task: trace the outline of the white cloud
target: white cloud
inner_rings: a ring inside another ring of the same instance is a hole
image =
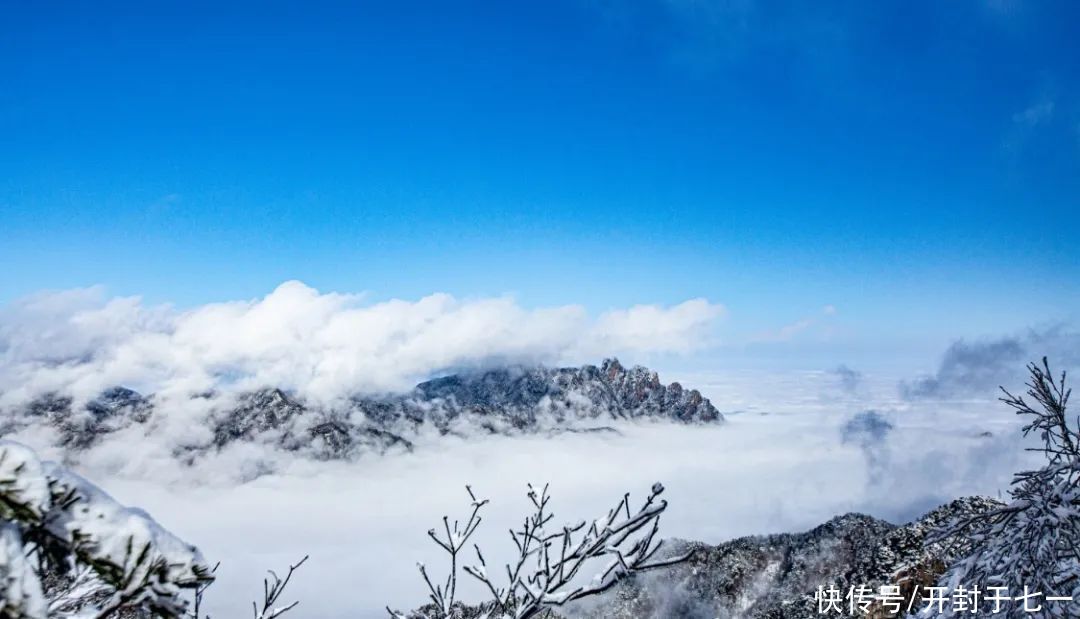
[[[805,317],[776,329],[762,332],[750,338],[751,342],[773,343],[788,342],[824,323],[829,319],[837,314],[837,308],[833,305],[829,304],[822,307],[819,313],[814,315]],[[828,329],[822,329],[821,334],[826,336],[830,333]]]
[[[626,310],[614,310],[602,314],[592,328],[587,346],[600,350],[613,348],[645,353],[661,351],[676,352],[690,352],[714,344],[709,335],[711,325],[726,314],[723,307],[698,298],[667,308],[650,305],[638,305]]]
[[[1013,121],[1018,124],[1028,127],[1033,127],[1049,120],[1053,115],[1055,105],[1054,101],[1048,99],[1040,101],[1013,115]]]
[[[109,386],[124,385],[145,392],[182,396],[211,389],[247,389],[273,385],[296,390],[311,398],[329,399],[358,392],[405,389],[435,372],[496,363],[579,363],[614,354],[686,353],[710,344],[713,325],[724,313],[723,307],[699,298],[669,307],[646,305],[608,311],[593,319],[584,308],[574,305],[529,309],[506,297],[460,300],[446,294],[434,294],[415,301],[394,300],[367,304],[360,295],[321,292],[292,280],[260,299],[209,304],[182,312],[167,306],[146,306],[138,297],[108,298],[100,288],[36,294],[0,309],[0,404],[17,402],[47,391],[70,392],[78,398],[91,397]]]

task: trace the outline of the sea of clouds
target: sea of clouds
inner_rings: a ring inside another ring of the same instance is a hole
[[[157,411],[169,421],[148,439],[137,425],[72,460],[74,468],[127,504],[138,505],[222,564],[206,602],[212,617],[249,613],[266,569],[280,569],[308,554],[311,558],[290,584],[289,598],[302,600],[293,617],[385,617],[383,606],[416,607],[426,596],[414,564],[421,560],[437,571],[445,564],[425,533],[445,514],[466,516],[465,483],[492,500],[477,538],[492,563],[507,559],[511,544],[506,532],[527,513],[526,483],[551,483],[555,513],[565,522],[599,516],[627,490],[640,500],[654,481],[664,482],[671,505],[662,522],[662,535],[716,543],[740,535],[805,530],[847,511],[859,511],[900,523],[966,493],[997,495],[1006,490],[1012,472],[1031,463],[1018,434],[1019,421],[995,399],[997,384],[1020,388],[1024,363],[1043,354],[1075,364],[1076,336],[1063,329],[1034,331],[992,341],[958,342],[945,352],[935,373],[921,377],[866,374],[848,367],[798,372],[701,370],[660,376],[701,390],[728,418],[722,426],[690,426],[661,422],[617,423],[615,433],[526,436],[419,437],[415,451],[341,462],[315,462],[259,444],[239,444],[187,467],[172,457],[175,444],[206,430],[193,392],[246,390],[273,384],[325,402],[356,392],[402,390],[437,372],[505,363],[580,363],[615,354],[690,353],[710,346],[724,307],[699,299],[672,306],[636,306],[591,316],[579,306],[527,309],[506,298],[461,300],[438,294],[416,301],[366,302],[362,296],[319,292],[291,281],[261,299],[206,305],[187,310],[147,306],[135,298],[109,299],[96,289],[35,295],[0,309],[0,408],[9,409],[43,392],[61,391],[86,399],[115,384],[157,394]],[[29,429],[15,437],[53,457],[65,457],[50,444],[49,432]],[[273,461],[272,473],[241,484],[243,467],[258,459]],[[480,592],[466,585],[466,598]]]
[[[859,435],[861,406],[834,405],[833,412],[780,408],[766,414],[747,412],[733,415],[722,426],[687,426],[663,422],[622,423],[617,434],[568,434],[545,436],[445,438],[418,446],[414,452],[342,462],[293,461],[277,472],[238,486],[224,472],[215,480],[159,482],[155,479],[97,469],[92,461],[81,468],[122,501],[142,506],[185,539],[195,541],[211,560],[222,560],[218,582],[206,597],[211,616],[232,616],[248,611],[266,568],[279,569],[307,554],[312,556],[291,584],[290,597],[302,600],[297,617],[384,617],[383,605],[406,609],[423,603],[426,593],[415,567],[419,560],[441,575],[446,561],[424,532],[440,525],[440,516],[467,517],[466,484],[491,501],[477,538],[489,562],[507,561],[512,545],[506,530],[518,524],[528,510],[526,483],[550,483],[558,523],[598,517],[627,490],[640,501],[654,481],[664,482],[670,506],[662,522],[662,535],[716,543],[742,535],[807,530],[838,514],[856,510],[896,522],[906,521],[952,498],[969,494],[997,495],[1007,487],[1011,472],[1025,465],[1014,418],[989,403],[943,409],[919,405],[880,413],[890,430],[871,429]],[[465,584],[465,599],[476,599],[480,590]]]

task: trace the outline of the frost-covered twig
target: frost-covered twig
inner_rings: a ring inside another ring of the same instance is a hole
[[[540,491],[529,485],[528,497],[535,510],[524,520],[520,529],[511,529],[510,534],[517,551],[515,560],[505,566],[506,582],[502,586],[489,574],[487,562],[479,546],[474,545],[478,564],[463,566],[464,571],[481,583],[491,596],[491,600],[481,605],[487,618],[529,619],[545,609],[604,592],[628,575],[685,561],[690,554],[656,559],[662,543],[655,538],[659,530],[659,518],[668,505],[658,498],[665,488],[657,482],[644,502],[636,511],[632,511],[630,497],[627,493],[602,518],[565,525],[550,533],[546,530],[555,517],[549,510],[550,498],[546,484]],[[429,531],[429,535],[451,556],[451,571],[446,586],[433,585],[424,566],[420,566],[420,571],[430,591],[436,618],[445,619],[453,616],[458,552],[479,525],[478,511],[488,502],[478,500],[469,488],[474,509],[467,525],[456,535],[457,527],[446,526],[448,543]],[[387,609],[395,619],[404,619],[406,615]]]
[[[443,530],[441,534],[432,528],[427,533],[430,538],[450,556],[450,567],[444,584],[433,583],[426,567],[422,562],[416,565],[429,591],[429,597],[441,616],[449,617],[456,602],[458,562],[461,549],[466,545],[482,521],[480,512],[489,501],[477,499],[470,486],[466,485],[466,489],[471,501],[471,512],[463,526],[457,519],[451,524],[448,516],[443,517]],[[392,617],[405,617],[399,613],[387,608]]]
[[[295,601],[284,606],[276,606],[277,601],[288,584],[294,572],[308,560],[309,556],[305,555],[300,561],[290,567],[284,579],[280,578],[274,571],[269,571],[270,578],[264,580],[264,593],[261,611],[255,601],[252,602],[254,619],[273,619],[282,615],[296,607],[300,601]]]
[[[289,582],[293,577],[293,573],[308,560],[308,555],[304,555],[302,559],[294,565],[290,565],[284,579],[280,578],[272,569],[268,570],[271,577],[262,579],[262,606],[261,611],[256,603],[252,601],[252,613],[255,619],[273,619],[281,616],[296,607],[299,602],[295,602],[281,606],[275,606]]]
[[[510,531],[519,552],[514,567],[507,566],[508,585],[496,599],[496,605],[505,614],[512,608],[515,619],[523,619],[534,616],[546,607],[560,605],[605,591],[629,574],[682,562],[690,556],[684,555],[652,561],[662,544],[654,541],[659,528],[659,516],[666,508],[666,501],[656,499],[665,489],[657,482],[642,506],[632,515],[628,493],[605,516],[590,523],[581,522],[564,526],[558,532],[547,534],[544,527],[554,516],[546,511],[549,500],[547,485],[538,493],[530,487],[529,496],[536,510],[525,523],[520,531]],[[482,553],[476,550],[481,565],[465,569],[490,589],[498,590],[488,576]],[[599,570],[587,582],[575,585],[585,566],[593,560],[605,558]]]

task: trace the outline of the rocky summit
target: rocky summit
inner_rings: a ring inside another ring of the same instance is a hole
[[[662,385],[656,372],[640,366],[627,369],[614,359],[607,359],[601,366],[587,365],[577,368],[506,368],[471,374],[448,376],[422,383],[411,392],[402,396],[355,398],[351,404],[366,417],[391,426],[404,420],[416,423],[431,422],[441,427],[452,427],[458,418],[466,418],[492,430],[548,428],[575,421],[645,418],[666,419],[683,422],[722,422],[723,417],[712,404],[697,391],[685,389],[678,383]]]
[[[422,383],[404,394],[357,395],[333,405],[315,405],[300,395],[272,387],[236,394],[203,393],[191,397],[201,403],[210,437],[204,444],[191,445],[190,453],[224,448],[235,442],[257,442],[322,458],[346,458],[365,452],[380,452],[394,448],[412,449],[414,436],[426,431],[463,434],[470,432],[507,433],[596,430],[613,421],[623,419],[652,419],[691,423],[721,423],[724,417],[698,391],[673,383],[664,386],[655,372],[643,367],[626,368],[613,358],[596,365],[571,368],[513,367],[444,376]],[[91,447],[111,433],[132,429],[155,432],[155,417],[169,413],[154,395],[146,396],[118,386],[79,406],[67,394],[46,394],[21,407],[0,412],[0,437],[37,424],[53,429],[57,445],[72,453]]]

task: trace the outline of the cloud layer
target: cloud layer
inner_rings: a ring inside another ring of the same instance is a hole
[[[125,385],[140,391],[184,396],[213,389],[248,389],[271,385],[297,390],[310,398],[330,399],[358,392],[401,390],[437,372],[502,363],[576,363],[618,353],[632,358],[659,353],[686,353],[711,345],[714,325],[724,314],[724,307],[699,298],[668,307],[641,305],[590,316],[584,308],[574,305],[529,309],[506,297],[460,300],[446,294],[434,294],[415,301],[394,300],[367,304],[361,295],[320,292],[297,281],[289,281],[260,299],[209,304],[182,312],[166,306],[146,306],[138,297],[107,298],[99,288],[37,294],[0,309],[0,404],[12,404],[44,392],[61,391],[86,399],[113,385]]]
[[[938,405],[908,409],[894,416],[886,433],[881,422],[851,423],[858,402],[842,402],[831,413],[786,406],[771,415],[735,415],[722,428],[661,423],[619,423],[620,434],[565,434],[557,436],[443,438],[409,454],[367,458],[357,463],[294,461],[280,472],[237,486],[229,482],[163,484],[160,475],[112,476],[91,462],[85,472],[125,502],[137,503],[222,565],[207,601],[211,616],[233,616],[247,610],[266,568],[279,568],[309,553],[312,558],[290,586],[290,599],[301,599],[300,617],[385,617],[384,604],[406,609],[422,603],[425,590],[414,565],[421,560],[442,577],[446,562],[425,534],[445,514],[460,518],[467,509],[466,483],[492,502],[476,539],[491,565],[502,565],[512,547],[505,530],[526,513],[525,483],[551,483],[556,524],[597,516],[627,490],[637,501],[654,481],[664,482],[671,505],[662,522],[662,535],[716,542],[747,534],[807,530],[842,512],[861,511],[899,523],[955,497],[971,493],[995,494],[1006,487],[1012,471],[1023,467],[1013,416],[1003,406],[988,416],[986,407],[951,408],[943,421]],[[468,600],[479,600],[482,593],[466,577],[461,594]],[[818,387],[832,379],[822,373]]]

